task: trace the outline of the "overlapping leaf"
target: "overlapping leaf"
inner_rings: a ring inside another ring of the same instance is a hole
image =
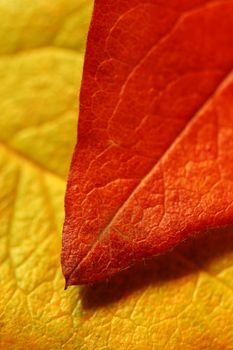
[[[233,66],[233,34],[232,30],[233,16],[233,4],[232,0],[220,1],[192,1],[185,3],[175,0],[163,4],[159,1],[130,0],[126,1],[97,1],[88,42],[81,97],[81,105],[78,142],[72,162],[67,191],[63,247],[63,267],[67,285],[87,283],[106,278],[140,260],[168,250],[189,236],[205,229],[233,223],[233,158],[231,150],[233,146],[233,74],[231,70]]]

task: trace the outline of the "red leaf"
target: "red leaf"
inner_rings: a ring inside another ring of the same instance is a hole
[[[136,261],[166,251],[190,235],[208,228],[233,223],[233,75],[231,71],[233,64],[233,1],[169,0],[97,0],[88,40],[81,96],[81,108],[79,124],[78,141],[74,154],[69,177],[66,199],[66,218],[64,227],[62,264],[67,285],[87,283],[105,278],[127,267]]]

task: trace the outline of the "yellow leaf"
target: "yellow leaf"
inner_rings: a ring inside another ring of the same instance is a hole
[[[0,0],[0,112],[0,291],[0,350],[108,350],[125,349],[129,350],[212,349],[216,350],[233,349],[233,304],[232,300],[233,280],[233,259],[232,228],[213,232],[195,242],[186,243],[173,252],[135,267],[115,277],[111,281],[92,286],[69,288],[66,292],[60,265],[61,233],[64,214],[63,205],[66,178],[76,134],[77,98],[81,77],[85,36],[93,2],[85,0]]]

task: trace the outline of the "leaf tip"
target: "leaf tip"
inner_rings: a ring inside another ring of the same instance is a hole
[[[69,279],[67,278],[66,277],[65,282],[64,290],[67,290],[70,285],[69,283]]]

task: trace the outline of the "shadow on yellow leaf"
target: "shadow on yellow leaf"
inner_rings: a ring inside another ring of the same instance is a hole
[[[190,275],[201,273],[206,274],[210,279],[214,279],[218,283],[225,285],[225,287],[233,290],[233,284],[230,280],[225,282],[218,274],[225,269],[231,268],[230,255],[233,260],[233,227],[226,227],[218,229],[212,230],[199,236],[189,239],[181,244],[173,250],[167,253],[139,263],[130,268],[116,275],[108,281],[100,282],[92,285],[84,286],[81,292],[83,309],[97,309],[112,303],[120,301],[123,298],[129,297],[131,293],[142,290],[150,286],[159,287],[171,282],[174,283],[178,279],[184,279]]]

